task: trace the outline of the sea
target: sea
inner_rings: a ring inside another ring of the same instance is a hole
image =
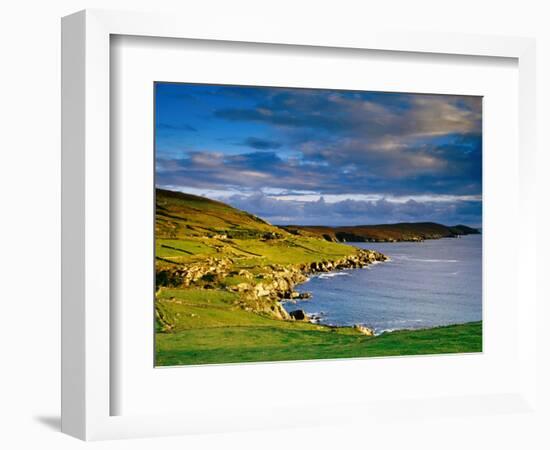
[[[360,248],[378,250],[390,258],[388,262],[377,263],[361,269],[351,269],[315,275],[295,288],[298,292],[310,292],[313,298],[283,303],[287,311],[302,309],[319,323],[338,326],[362,325],[373,329],[376,334],[403,329],[417,329],[482,320],[482,235],[469,235],[458,238],[446,238],[421,242],[371,243],[347,243]]]

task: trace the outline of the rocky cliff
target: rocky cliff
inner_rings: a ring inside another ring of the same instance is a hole
[[[209,258],[202,261],[186,265],[181,264],[176,267],[162,269],[157,272],[157,286],[186,287],[201,287],[205,289],[217,289],[221,287],[227,290],[238,294],[238,299],[234,304],[243,309],[260,313],[281,319],[291,319],[289,315],[281,305],[281,300],[301,298],[308,295],[294,291],[295,286],[306,281],[311,274],[366,267],[372,263],[386,261],[387,257],[379,252],[370,250],[358,250],[357,253],[333,260],[327,260],[291,265],[283,265],[273,264],[252,270],[238,269],[234,266],[235,261],[228,257],[216,258]],[[226,284],[226,279],[237,276],[240,282],[236,284]]]

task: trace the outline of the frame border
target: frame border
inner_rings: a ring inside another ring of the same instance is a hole
[[[109,114],[110,106],[109,77],[110,35],[126,35],[259,43],[473,56],[505,57],[518,59],[519,81],[519,143],[520,203],[522,243],[518,257],[520,261],[536,261],[536,187],[534,181],[536,170],[536,39],[443,33],[348,30],[331,35],[312,24],[307,33],[295,28],[280,29],[277,24],[254,20],[235,28],[229,21],[214,17],[206,24],[191,17],[168,14],[85,10],[62,18],[62,335],[62,431],[77,438],[88,440],[157,436],[214,431],[236,431],[231,428],[211,429],[203,422],[178,415],[160,416],[110,416],[110,310],[110,151]],[[534,406],[536,397],[536,362],[537,322],[536,271],[520,263],[518,270],[533,288],[522,300],[522,309],[518,311],[519,339],[527,343],[532,352],[520,354],[521,367],[520,394],[512,397],[517,404]],[[502,403],[500,396],[495,403]]]

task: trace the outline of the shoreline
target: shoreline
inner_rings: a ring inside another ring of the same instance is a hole
[[[374,335],[374,330],[361,324],[355,324],[352,326],[337,326],[325,324],[314,320],[314,318],[311,314],[307,314],[301,309],[288,310],[284,304],[295,304],[299,300],[303,301],[313,299],[312,294],[308,292],[301,293],[294,290],[296,286],[304,284],[310,281],[311,277],[321,277],[326,274],[332,274],[335,276],[340,273],[344,274],[347,271],[362,269],[391,260],[389,257],[375,250],[367,249],[363,249],[359,247],[353,246],[357,250],[357,255],[351,255],[342,259],[334,261],[323,261],[300,267],[301,274],[304,278],[290,286],[290,294],[287,298],[279,296],[278,301],[279,306],[287,313],[291,320],[297,320],[312,323],[321,326],[331,328],[353,328],[367,335]]]
[[[332,325],[321,322],[320,312],[317,318],[315,315],[305,313],[302,309],[297,309],[291,310],[284,306],[290,304],[296,305],[297,301],[306,301],[314,300],[314,296],[310,292],[298,293],[296,297],[292,298],[292,294],[297,292],[293,290],[296,286],[304,284],[310,281],[311,277],[330,277],[330,273],[334,277],[340,274],[344,275],[348,271],[364,269],[373,265],[380,264],[384,262],[391,261],[390,257],[372,249],[365,249],[355,246],[349,245],[357,249],[359,258],[357,260],[353,259],[354,264],[349,266],[342,262],[328,262],[312,264],[312,271],[301,271],[305,278],[303,281],[297,283],[291,287],[291,298],[283,298],[278,301],[280,306],[292,319],[310,323],[330,329],[353,329],[366,336],[377,336],[383,333],[376,333],[375,329],[364,324],[358,323],[351,325]]]
[[[282,303],[286,311],[290,313],[296,310],[302,311],[309,322],[334,329],[359,328],[370,335],[374,336],[401,331],[411,331],[429,329],[445,326],[460,325],[481,320],[471,316],[461,317],[448,317],[442,316],[440,320],[416,320],[412,318],[396,321],[389,318],[377,321],[373,319],[385,313],[382,311],[370,312],[366,314],[356,314],[365,320],[356,321],[356,315],[347,313],[344,304],[347,300],[343,298],[341,304],[336,305],[337,297],[322,295],[326,291],[331,291],[336,288],[330,283],[336,283],[338,292],[342,290],[342,297],[347,295],[345,280],[331,281],[330,279],[340,276],[350,275],[351,267],[340,271],[331,271],[324,273],[315,273],[303,282],[298,284],[301,294],[307,294],[306,298],[300,297],[296,299],[284,299]],[[362,250],[366,248],[362,245],[368,246],[367,242],[348,242],[349,246]],[[328,280],[320,283],[317,281],[310,290],[303,285],[315,278]],[[376,249],[385,253],[395,242],[384,242],[385,246]],[[361,295],[353,290],[348,294],[353,297],[351,301],[357,301],[354,296]],[[321,295],[321,305],[315,306],[317,295]],[[391,257],[387,256],[384,262],[391,261]],[[399,241],[394,244],[405,243],[410,241]],[[443,237],[430,240],[441,240],[448,237]],[[371,264],[379,264],[383,261],[376,261]],[[362,275],[355,274],[355,277],[359,276],[362,280]],[[356,279],[350,283],[357,283]],[[418,325],[416,322],[425,322]],[[378,325],[371,325],[373,322]],[[371,267],[368,265],[363,268]]]

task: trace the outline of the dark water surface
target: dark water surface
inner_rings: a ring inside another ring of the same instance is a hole
[[[391,243],[353,243],[349,245],[377,250],[390,257],[391,261],[373,265],[363,269],[354,269],[317,275],[295,289],[300,292],[312,292],[313,299],[284,304],[287,310],[302,309],[309,314],[320,315],[319,323],[343,326],[362,324],[374,329],[376,333],[400,329],[421,328],[482,320],[482,235],[471,235],[455,239],[451,238],[431,240],[420,243],[407,242]]]

